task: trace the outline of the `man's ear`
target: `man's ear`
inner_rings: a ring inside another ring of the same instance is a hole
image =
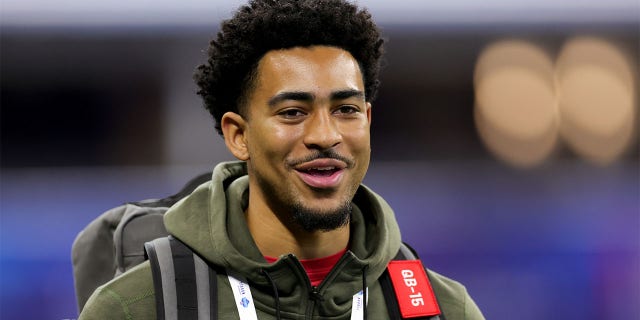
[[[244,161],[249,160],[249,155],[246,140],[246,136],[247,124],[244,118],[239,114],[232,112],[227,112],[222,116],[221,123],[221,127],[226,145],[230,152],[238,159]]]
[[[366,102],[366,114],[369,124],[371,124],[371,110],[372,106],[370,102]]]

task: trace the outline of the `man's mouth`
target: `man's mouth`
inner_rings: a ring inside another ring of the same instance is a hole
[[[343,175],[346,164],[341,161],[333,159],[319,159],[301,164],[294,169],[303,182],[311,187],[321,189],[334,188],[338,186]]]
[[[321,168],[312,168],[307,170],[303,170],[304,173],[315,176],[321,176],[326,177],[330,176],[341,169],[334,167],[323,167]]]

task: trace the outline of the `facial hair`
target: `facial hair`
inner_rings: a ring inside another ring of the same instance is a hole
[[[292,208],[292,218],[295,223],[303,229],[308,232],[322,231],[325,232],[334,230],[347,225],[349,223],[352,210],[351,202],[348,202],[330,212],[326,212],[305,207],[301,204],[295,204]]]
[[[277,214],[283,222],[289,222],[307,232],[321,231],[325,232],[334,230],[347,225],[350,221],[352,209],[351,199],[353,195],[345,197],[346,198],[340,206],[326,210],[306,207],[293,193],[277,189],[260,175],[256,175],[258,183]],[[331,158],[340,160],[346,163],[348,168],[354,167],[354,161],[337,153],[333,150],[329,150],[317,151],[307,157],[300,159],[292,159],[287,161],[287,165],[291,168],[298,164],[322,158]]]

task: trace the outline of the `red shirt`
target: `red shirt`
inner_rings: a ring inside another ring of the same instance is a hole
[[[346,248],[333,255],[321,258],[313,259],[300,260],[300,261],[308,276],[311,282],[311,286],[317,286],[320,284],[346,251]],[[265,256],[266,261],[270,263],[277,261],[277,258]]]

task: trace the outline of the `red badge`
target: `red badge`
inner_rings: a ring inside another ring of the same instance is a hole
[[[440,311],[436,298],[423,266],[420,260],[396,260],[389,263],[388,269],[398,301],[399,307],[403,318],[410,318],[439,315]]]

